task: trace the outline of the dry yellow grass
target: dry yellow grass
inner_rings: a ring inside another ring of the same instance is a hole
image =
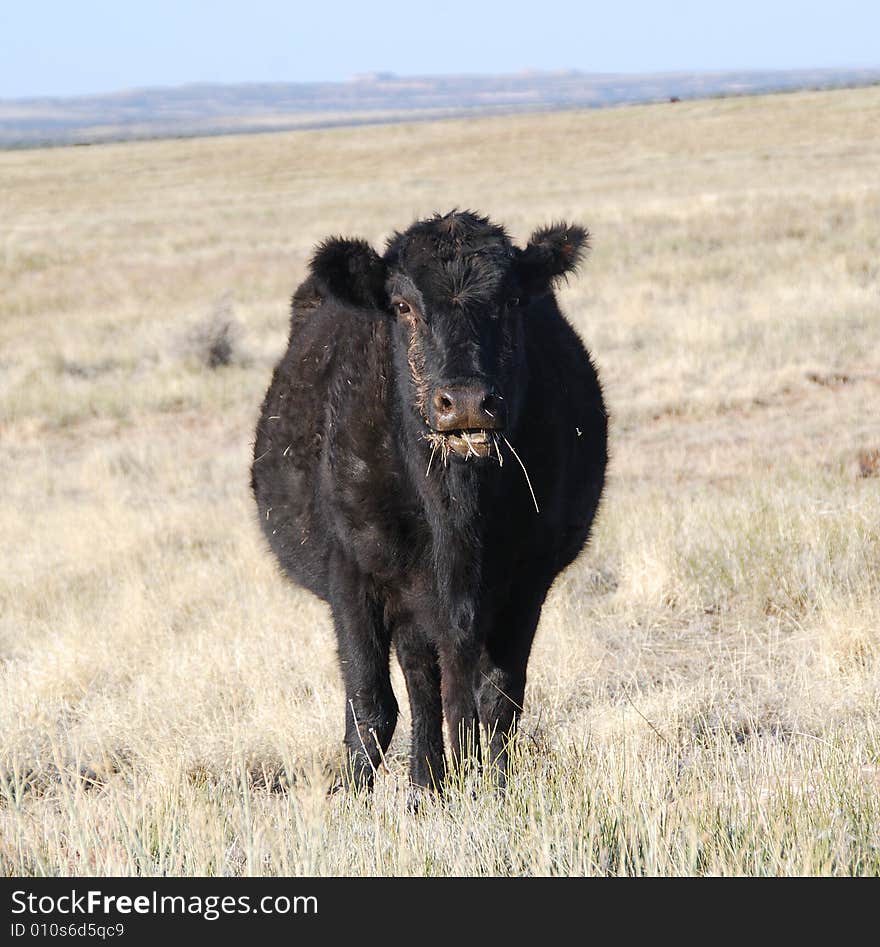
[[[0,154],[0,469],[4,491],[0,507],[0,873],[317,873],[322,874],[879,873],[880,851],[880,479],[872,459],[880,445],[880,88],[511,118]],[[413,217],[458,205],[487,211],[522,241],[537,224],[562,216],[586,222],[595,236],[591,261],[561,299],[596,356],[613,416],[612,475],[591,547],[551,593],[530,667],[524,735],[508,795],[466,786],[414,813],[406,810],[405,716],[374,799],[324,795],[320,769],[341,739],[343,704],[327,611],[281,581],[257,533],[247,488],[248,451],[256,409],[286,336],[286,304],[314,242],[335,231],[381,240]],[[230,306],[240,330],[232,365],[210,371],[192,344],[193,331]]]

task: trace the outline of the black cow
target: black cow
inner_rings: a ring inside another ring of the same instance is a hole
[[[389,239],[383,257],[362,240],[330,238],[312,256],[309,275],[294,294],[288,350],[276,368],[263,404],[255,441],[252,484],[264,533],[288,576],[331,605],[346,695],[345,736],[350,776],[368,787],[396,728],[398,709],[388,673],[392,643],[405,676],[412,714],[411,782],[423,786],[439,785],[446,774],[442,724],[445,713],[454,763],[479,755],[478,720],[487,728],[491,755],[505,781],[508,742],[523,702],[528,657],[544,600],[555,578],[582,550],[600,499],[606,467],[607,419],[597,375],[585,348],[557,306],[551,285],[575,269],[587,246],[587,231],[565,223],[536,231],[525,249],[516,248],[502,228],[471,212],[454,212],[418,222]]]

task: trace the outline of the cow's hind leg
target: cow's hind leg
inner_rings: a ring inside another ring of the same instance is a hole
[[[545,592],[526,591],[513,594],[498,612],[492,627],[489,631],[479,664],[478,698],[480,719],[488,734],[490,761],[496,769],[499,784],[503,787],[506,783],[508,771],[508,749],[516,729],[518,718],[523,708],[527,665],[544,598]]]
[[[441,678],[437,652],[435,646],[416,630],[411,628],[401,628],[396,634],[395,642],[398,659],[406,681],[412,717],[412,740],[410,778],[413,785],[428,788],[441,788],[445,774],[443,731],[443,715],[441,699]]]
[[[369,581],[347,562],[337,562],[331,599],[340,663],[346,694],[345,717],[345,744],[347,751],[348,773],[357,787],[372,787],[374,776],[391,741],[398,715],[398,706],[392,689],[389,670],[390,634],[385,623],[382,603],[372,590]]]

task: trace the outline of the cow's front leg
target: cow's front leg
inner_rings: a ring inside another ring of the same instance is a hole
[[[357,787],[372,787],[375,774],[390,743],[398,717],[398,705],[392,689],[389,670],[390,636],[384,620],[382,603],[371,590],[370,583],[350,563],[339,561],[335,564],[332,606],[340,665],[345,686],[345,744],[347,752],[348,773]]]
[[[475,689],[479,649],[475,644],[456,642],[442,642],[439,649],[441,667],[443,707],[449,734],[454,768],[460,769],[464,760],[471,759],[480,764],[480,747],[478,727],[479,722]]]
[[[508,750],[516,730],[518,718],[523,709],[527,665],[545,594],[543,589],[530,589],[525,585],[518,591],[513,591],[503,607],[498,612],[490,629],[480,658],[478,692],[480,718],[489,738],[489,755],[500,785],[506,786],[509,765]]]
[[[443,718],[441,699],[441,676],[437,650],[420,632],[413,628],[401,628],[396,633],[396,648],[399,662],[405,678],[409,697],[412,720],[412,740],[410,778],[413,785],[428,788],[440,788],[445,775],[444,747],[442,730]]]

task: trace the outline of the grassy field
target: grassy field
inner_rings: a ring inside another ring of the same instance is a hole
[[[880,88],[473,121],[0,153],[0,550],[0,874],[880,874],[880,176]],[[406,807],[408,719],[404,714],[374,798],[325,794],[324,767],[340,752],[344,706],[327,610],[282,581],[258,533],[248,489],[248,458],[257,407],[286,339],[287,302],[316,240],[335,232],[360,234],[378,243],[415,217],[454,206],[477,208],[506,224],[520,242],[538,225],[561,216],[586,223],[594,234],[592,258],[560,298],[599,363],[613,420],[611,477],[591,545],[550,594],[530,667],[526,714],[509,792],[465,785],[413,812]]]

